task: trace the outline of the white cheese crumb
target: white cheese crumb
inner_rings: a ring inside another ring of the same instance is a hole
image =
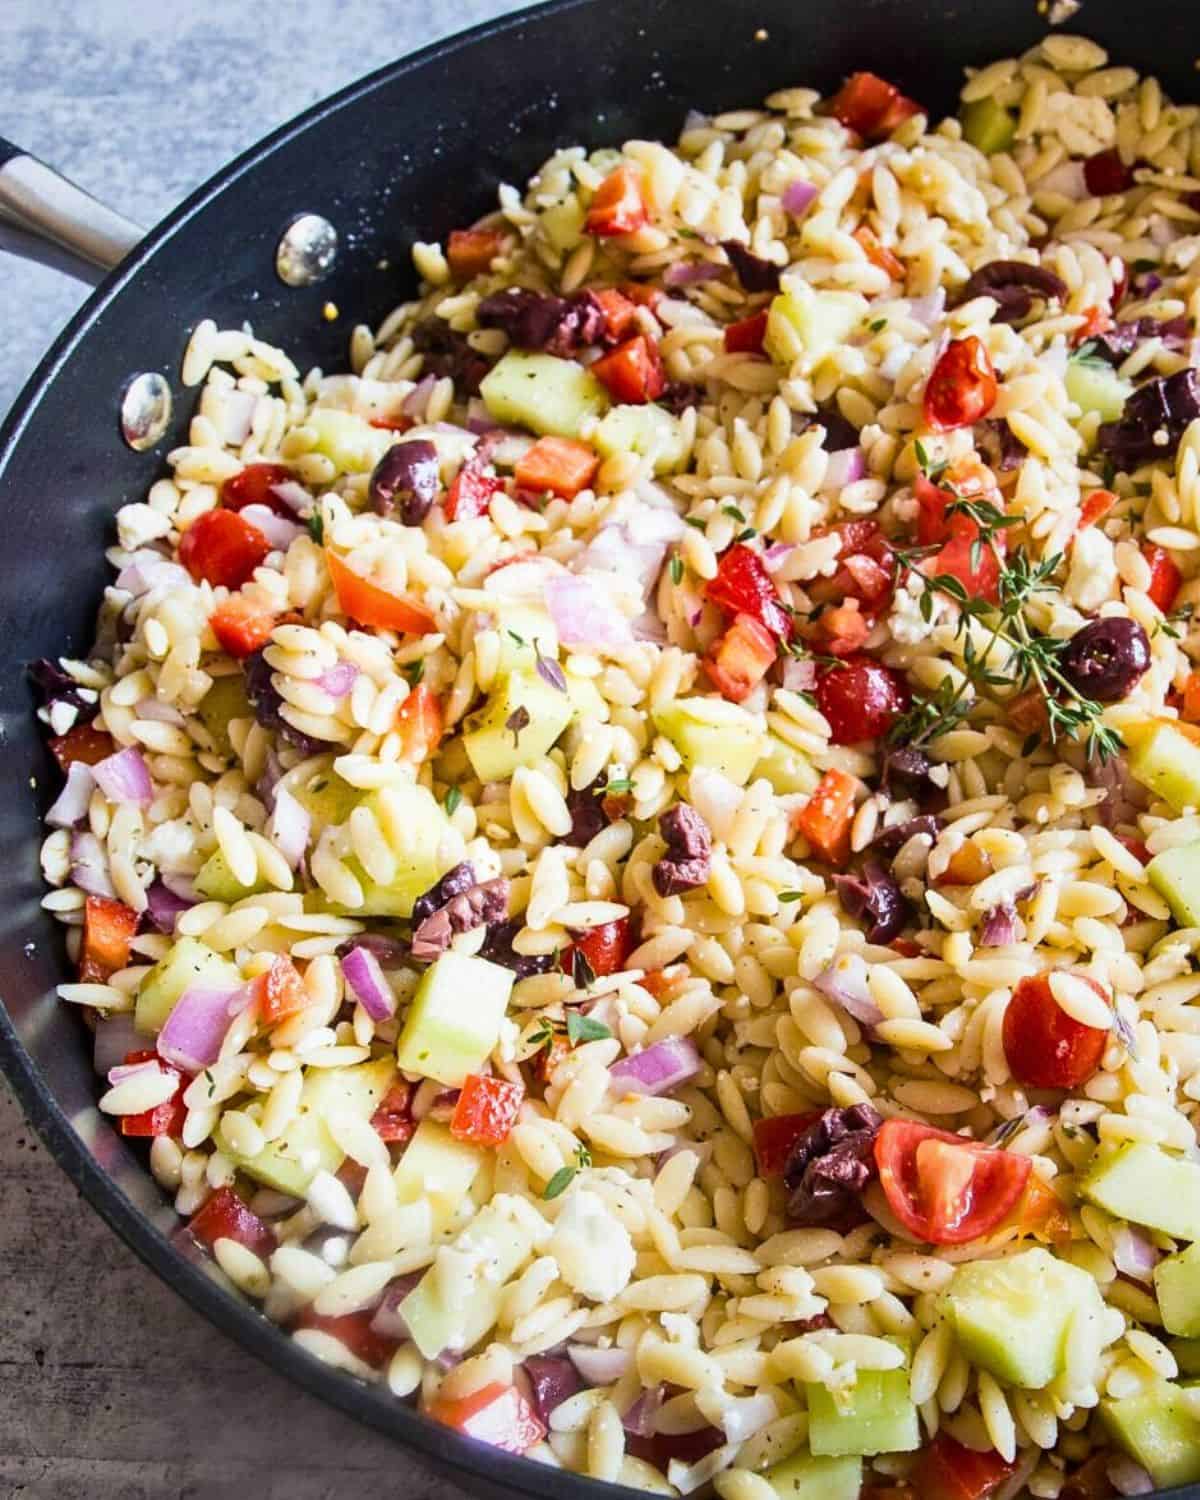
[[[128,552],[133,552],[151,542],[168,534],[171,528],[170,520],[144,502],[134,502],[121,507],[117,513],[117,527],[120,546]]]
[[[600,1197],[578,1186],[565,1198],[549,1243],[549,1250],[558,1263],[562,1279],[579,1294],[595,1302],[606,1302],[616,1297],[628,1283],[635,1264],[635,1253],[629,1233],[611,1214]]]
[[[1113,545],[1097,527],[1089,527],[1078,533],[1072,546],[1070,572],[1064,588],[1064,595],[1083,612],[1093,612],[1106,602],[1115,597],[1118,580],[1118,572]]]
[[[921,600],[925,592],[924,585],[918,577],[910,572],[903,586],[896,589],[889,622],[892,637],[900,644],[917,645],[929,639],[940,625],[953,619],[958,612],[951,600],[940,594],[932,594],[932,607],[928,621],[921,613]]]

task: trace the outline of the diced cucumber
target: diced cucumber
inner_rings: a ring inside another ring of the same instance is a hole
[[[1129,772],[1140,782],[1177,811],[1200,807],[1200,746],[1169,721],[1158,721],[1133,745],[1128,760]]]
[[[686,456],[686,448],[679,420],[661,407],[652,404],[616,406],[599,423],[594,436],[595,447],[605,458],[631,452],[642,457],[653,457],[653,471],[659,474],[672,472],[681,466]]]
[[[1186,1410],[1179,1387],[1162,1380],[1139,1394],[1118,1400],[1104,1399],[1100,1402],[1101,1415],[1115,1441],[1149,1473],[1156,1489],[1191,1483],[1200,1479],[1200,1423]]]
[[[568,670],[565,674],[568,693],[576,715],[595,719],[601,722],[607,722],[611,715],[611,709],[592,678],[578,675]]]
[[[436,1079],[450,1087],[460,1087],[469,1073],[477,1072],[496,1045],[515,977],[511,970],[477,957],[460,954],[451,949],[422,975],[396,1046],[399,1064],[405,1071]]]
[[[1085,416],[1094,411],[1105,422],[1118,421],[1133,387],[1132,383],[1119,375],[1113,367],[1099,360],[1075,359],[1068,362],[1065,377],[1065,384],[1068,395]]]
[[[964,138],[986,155],[1009,150],[1015,138],[1016,118],[992,96],[987,96],[982,99],[973,101],[965,106],[962,113],[962,123]]]
[[[190,988],[225,990],[240,987],[242,980],[238,968],[206,945],[191,937],[181,937],[143,979],[137,995],[134,1018],[136,1029],[149,1035],[157,1033],[184,992]]]
[[[1165,899],[1179,924],[1188,927],[1200,925],[1200,842],[1168,849],[1155,856],[1147,866],[1147,876],[1150,883]]]
[[[507,606],[497,609],[495,626],[500,642],[497,676],[515,672],[535,672],[538,656],[557,661],[560,645],[553,622],[546,611],[530,606]]]
[[[1191,1338],[1200,1337],[1200,1243],[1194,1243],[1185,1250],[1165,1258],[1154,1269],[1154,1285],[1164,1325],[1169,1333]]]
[[[529,1255],[533,1245],[528,1231],[507,1212],[499,1199],[483,1208],[451,1246],[441,1248],[433,1266],[401,1304],[400,1311],[415,1344],[425,1358],[433,1359],[444,1350],[467,1351],[480,1341],[495,1324],[505,1283]]]
[[[483,783],[509,780],[517,767],[535,765],[541,761],[568,725],[575,711],[570,696],[533,673],[511,673],[499,681],[485,705],[467,720],[462,740],[476,774]]]
[[[1087,1273],[1037,1247],[1007,1258],[960,1265],[942,1300],[943,1311],[952,1320],[962,1352],[968,1360],[1014,1386],[1039,1390],[1051,1382],[1065,1366],[1065,1343],[1072,1319],[1077,1316],[1100,1318],[1104,1308],[1095,1280]]]
[[[394,1173],[398,1202],[407,1204],[422,1200],[430,1205],[434,1234],[442,1232],[452,1220],[469,1191],[485,1159],[484,1151],[454,1137],[447,1126],[427,1117],[419,1124]]]
[[[372,427],[366,419],[351,412],[335,408],[313,407],[304,419],[304,425],[314,431],[317,437],[316,450],[331,460],[340,471],[347,473],[371,472],[393,440],[394,434],[386,430]]]
[[[909,1395],[909,1371],[905,1368],[882,1371],[860,1370],[853,1388],[836,1394],[823,1385],[807,1383],[805,1390],[809,1413],[809,1443],[812,1454],[832,1456],[867,1455],[914,1451],[921,1445],[917,1410]]]
[[[480,393],[491,415],[499,422],[521,426],[540,434],[577,437],[585,420],[602,415],[609,405],[605,391],[593,375],[578,363],[544,354],[511,350],[502,357],[480,384]]]
[[[1186,1376],[1200,1376],[1200,1338],[1193,1339],[1173,1339],[1168,1346],[1176,1360],[1180,1374]]]
[[[562,254],[569,253],[581,240],[586,212],[577,195],[572,192],[560,202],[543,210],[540,216],[542,228],[550,244]]]
[[[296,1197],[303,1197],[317,1171],[336,1172],[345,1157],[324,1123],[331,1114],[350,1114],[368,1121],[381,1102],[395,1076],[396,1066],[390,1057],[343,1068],[313,1069],[306,1071],[296,1115],[281,1136],[271,1141],[254,1157],[239,1156],[222,1140],[222,1147],[248,1175],[267,1186]]]
[[[364,793],[346,782],[328,766],[313,771],[303,783],[289,784],[288,790],[309,813],[313,823],[314,840],[327,825],[339,825],[347,821],[355,807],[364,799]]]
[[[811,794],[820,781],[820,774],[805,755],[789,746],[772,733],[766,735],[766,747],[753,770],[754,778],[766,777],[777,795],[786,795],[800,793]]]
[[[677,700],[654,712],[655,725],[675,746],[688,770],[705,767],[720,771],[739,786],[747,784],[766,747],[766,737],[753,716],[736,705],[718,699],[693,698]]]
[[[413,905],[455,862],[450,837],[452,830],[444,809],[429,790],[417,783],[401,782],[366,795],[362,804],[373,813],[395,861],[395,874],[386,884],[372,880],[355,855],[343,861],[364,889],[364,904],[353,909],[356,916],[411,917]]]
[[[215,679],[195,711],[202,723],[211,735],[217,752],[228,756],[232,751],[229,735],[229,724],[232,719],[253,717],[253,711],[246,696],[243,675],[239,672]]]
[[[798,283],[790,290],[779,294],[771,301],[764,341],[764,349],[775,363],[790,366],[799,360],[801,371],[811,371],[845,342],[849,335],[867,315],[868,303],[860,293],[836,291],[816,291],[804,283]]]
[[[206,861],[194,878],[195,890],[207,899],[231,904],[251,895],[258,894],[270,888],[269,882],[259,879],[249,885],[242,884],[235,876],[223,852],[218,848]]]
[[[773,1488],[780,1500],[858,1500],[862,1483],[862,1461],[856,1454],[837,1457],[820,1456],[804,1451],[768,1468],[762,1476]]]
[[[1078,1187],[1081,1195],[1113,1216],[1189,1241],[1200,1240],[1200,1165],[1181,1157],[1172,1156],[1152,1144],[1132,1143],[1117,1150],[1100,1153]]]

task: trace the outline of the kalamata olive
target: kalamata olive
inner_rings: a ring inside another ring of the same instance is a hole
[[[436,498],[440,484],[438,456],[435,445],[429,440],[416,439],[395,444],[386,451],[371,474],[368,493],[375,512],[387,516],[399,505],[401,521],[409,525],[417,525],[426,517]]]
[[[1108,617],[1089,622],[1072,637],[1059,659],[1060,671],[1081,695],[1099,702],[1114,702],[1126,697],[1150,666],[1150,647],[1147,635],[1140,624],[1125,617]]]

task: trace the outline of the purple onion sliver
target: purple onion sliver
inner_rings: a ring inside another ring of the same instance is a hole
[[[107,854],[97,837],[89,831],[78,831],[73,834],[70,849],[70,873],[72,881],[88,895],[112,898],[116,895],[108,871]]]
[[[388,1020],[395,1011],[396,999],[384,976],[378,960],[370,950],[360,945],[352,948],[341,960],[342,973],[347,984],[366,1013],[375,1021]]]
[[[159,1056],[194,1075],[216,1061],[233,1016],[232,1006],[242,997],[245,986],[227,989],[192,988],[185,990],[171,1011],[156,1040]]]
[[[292,870],[297,870],[306,851],[311,831],[311,814],[285,787],[279,786],[275,793],[274,808],[267,826],[267,836],[283,856]]]
[[[68,769],[65,785],[57,798],[45,815],[45,820],[51,827],[61,828],[75,827],[86,818],[95,780],[90,767],[81,761],[73,761]]]
[[[131,747],[119,751],[99,762],[92,768],[92,774],[108,800],[116,804],[129,803],[145,806],[153,799],[153,790],[149,771],[140,751]]]
[[[146,889],[147,900],[146,917],[151,926],[159,933],[169,936],[173,935],[179,915],[196,904],[196,899],[187,899],[173,892],[163,879],[157,879]]]
[[[867,963],[859,954],[844,954],[815,978],[814,985],[825,997],[831,1000],[862,1026],[877,1027],[884,1019],[883,1014],[873,1000],[870,994]]]
[[[703,1062],[696,1045],[690,1038],[681,1036],[667,1038],[640,1052],[619,1060],[610,1067],[609,1072],[614,1081],[628,1093],[656,1096],[670,1092],[688,1082],[702,1070]]]
[[[818,195],[818,189],[810,183],[798,179],[788,184],[781,195],[780,202],[786,212],[796,217],[804,215]]]
[[[267,505],[253,504],[243,507],[240,513],[241,517],[263,534],[272,549],[285,552],[296,538],[304,533],[305,528],[289,518],[281,516]]]

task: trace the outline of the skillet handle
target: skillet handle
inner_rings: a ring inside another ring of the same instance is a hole
[[[0,249],[53,267],[94,286],[128,254],[143,236],[144,231],[26,152],[0,136]]]

